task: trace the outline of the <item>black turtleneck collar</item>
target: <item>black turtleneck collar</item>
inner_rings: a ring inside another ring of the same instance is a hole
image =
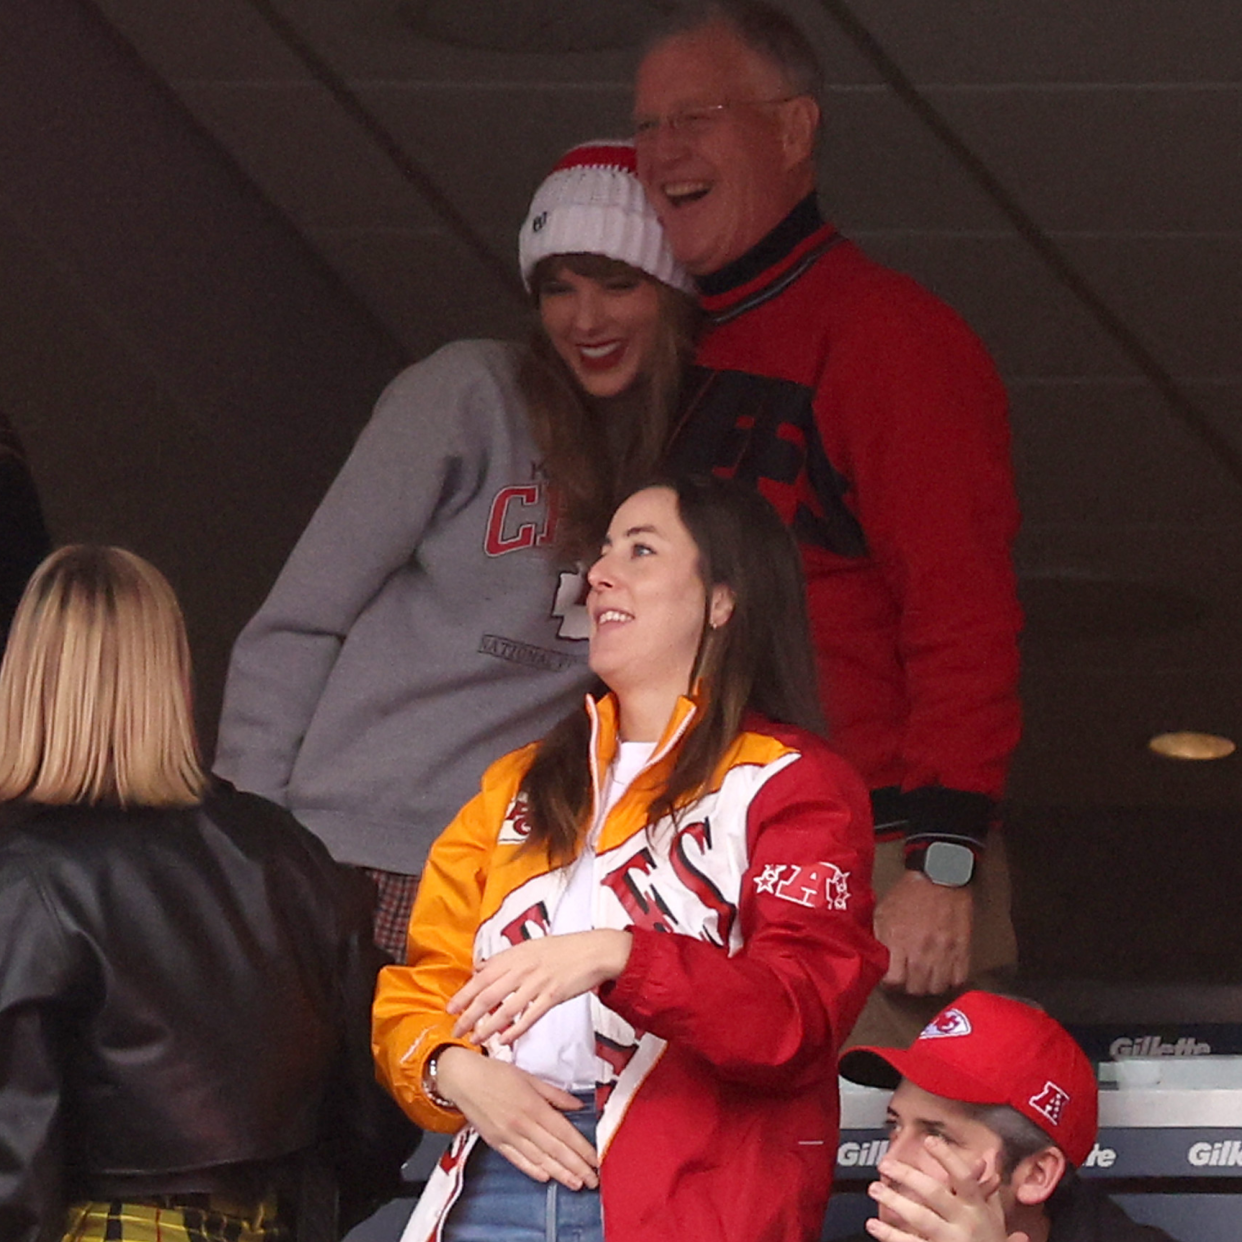
[[[824,224],[815,193],[811,192],[769,233],[748,251],[716,272],[697,278],[695,282],[701,294],[707,297],[718,296],[748,283],[761,275]]]

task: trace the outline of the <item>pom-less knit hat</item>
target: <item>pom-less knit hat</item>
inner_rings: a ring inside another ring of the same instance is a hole
[[[577,146],[565,154],[537,190],[519,236],[519,255],[522,277],[528,288],[532,271],[542,259],[557,254],[590,253],[620,260],[685,293],[694,291],[690,277],[673,256],[656,215],[638,179],[633,143],[621,140],[597,140]]]
[[[1098,1090],[1092,1064],[1067,1031],[1050,1016],[1020,1001],[972,990],[940,1012],[907,1050],[881,1047],[855,1047],[841,1055],[840,1074],[862,1085],[895,1088],[902,1077],[935,1096],[970,1104],[1010,1106],[1041,1128],[1077,1167],[1089,1156],[1097,1135]]]

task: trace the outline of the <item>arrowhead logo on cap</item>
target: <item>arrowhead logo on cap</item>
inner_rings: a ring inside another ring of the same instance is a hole
[[[959,1008],[949,1008],[941,1013],[921,1032],[919,1039],[929,1039],[965,1036],[972,1032],[972,1026],[966,1014]]]

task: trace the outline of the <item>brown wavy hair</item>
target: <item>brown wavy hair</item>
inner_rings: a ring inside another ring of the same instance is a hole
[[[689,476],[650,484],[668,487],[676,493],[679,515],[698,549],[698,572],[708,598],[716,585],[728,586],[735,600],[730,619],[714,630],[708,625],[706,612],[692,679],[701,700],[701,712],[681,746],[666,785],[648,808],[648,827],[691,803],[706,787],[749,711],[815,732],[824,732],[806,602],[800,552],[793,537],[770,505],[752,487],[712,477]],[[553,861],[562,863],[573,858],[592,802],[589,758],[590,722],[584,709],[568,714],[542,741],[521,786],[531,827],[528,847],[544,847]]]
[[[621,500],[657,471],[674,428],[685,373],[692,357],[701,314],[692,298],[624,262],[594,253],[548,256],[536,266],[529,281],[536,310],[545,286],[564,268],[582,277],[603,281],[625,275],[656,284],[659,292],[659,316],[653,356],[640,380],[626,392],[609,399],[596,399],[583,391],[539,324],[535,326],[518,369],[518,382],[557,505],[556,549],[566,559],[593,558],[612,514]]]

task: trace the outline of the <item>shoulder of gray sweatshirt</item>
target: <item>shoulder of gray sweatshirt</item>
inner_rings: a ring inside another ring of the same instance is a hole
[[[394,378],[259,611],[240,634],[233,650],[222,713],[216,771],[239,786],[288,806],[341,861],[411,874],[420,870],[431,843],[473,793],[487,764],[509,750],[537,738],[578,702],[589,685],[580,574],[551,560],[544,481],[515,379],[515,350],[500,342],[462,341],[445,347]]]

